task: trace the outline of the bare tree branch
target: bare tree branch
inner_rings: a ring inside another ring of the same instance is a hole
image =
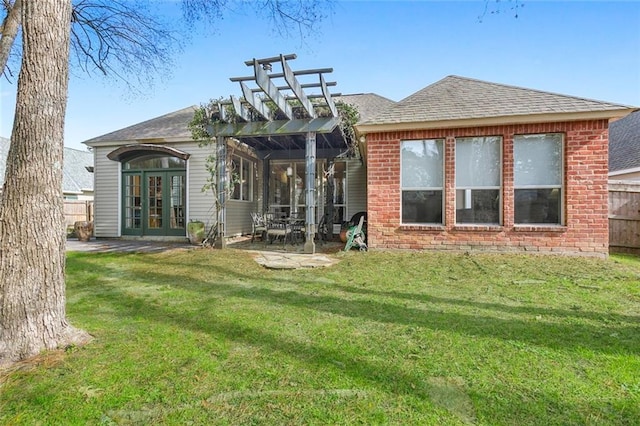
[[[89,75],[96,71],[104,75],[111,76],[123,82],[131,89],[139,90],[151,87],[156,76],[165,76],[171,72],[172,54],[181,47],[177,30],[172,30],[170,24],[160,19],[159,15],[149,8],[147,2],[141,1],[136,2],[117,0],[80,0],[75,3],[72,18],[72,27],[71,46],[74,65]]]
[[[3,7],[6,12],[6,15],[2,23],[0,43],[0,70],[5,70],[7,64],[17,35],[21,24],[22,6],[21,0],[14,0],[13,6],[9,0],[3,0]]]
[[[124,83],[128,90],[141,93],[151,88],[156,80],[168,76],[172,72],[174,55],[198,27],[211,29],[228,14],[243,11],[250,11],[268,20],[272,24],[273,32],[281,36],[291,36],[295,34],[302,40],[315,33],[315,24],[324,18],[331,10],[335,0],[181,0],[179,4],[182,12],[181,20],[167,13],[174,4],[149,0],[74,0],[71,21],[71,50],[70,63],[72,72],[80,71],[89,75],[97,73]],[[0,46],[6,43],[11,56],[21,57],[20,43],[3,35]],[[9,18],[9,12],[16,9],[21,0],[1,0],[6,14],[5,23]],[[12,73],[4,62],[2,69],[7,79]],[[16,29],[17,35],[20,25],[19,20]]]

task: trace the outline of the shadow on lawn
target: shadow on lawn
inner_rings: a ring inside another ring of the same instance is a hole
[[[440,299],[418,294],[425,304],[424,309],[406,307],[386,302],[307,294],[292,290],[278,291],[260,285],[273,285],[274,275],[265,274],[259,279],[228,267],[208,266],[214,269],[212,281],[186,280],[183,275],[154,272],[139,276],[127,274],[126,280],[146,284],[168,285],[212,297],[232,297],[318,311],[353,318],[453,332],[468,335],[520,341],[556,349],[574,349],[585,348],[607,354],[638,353],[637,339],[624,340],[614,336],[637,336],[639,327],[627,326],[564,325],[522,320],[506,320],[483,315],[443,312],[451,304],[521,313],[529,315],[530,311],[519,312],[515,307],[450,299]],[[431,400],[434,390],[420,369],[404,370],[390,362],[377,361],[351,354],[347,351],[327,348],[313,342],[302,342],[270,332],[266,327],[245,326],[213,314],[211,310],[202,311],[201,315],[180,312],[147,300],[118,286],[117,281],[101,281],[101,290],[90,295],[116,307],[118,314],[132,318],[138,318],[143,315],[150,320],[216,336],[236,342],[257,346],[268,352],[281,353],[322,369],[335,370],[352,377],[354,383],[365,381],[386,392]],[[573,405],[564,403],[554,395],[535,392],[537,404],[544,402],[545,416],[579,423],[582,418],[579,413],[594,412],[625,421],[640,415],[640,408],[630,405],[613,407],[610,401],[601,404],[589,400],[587,396]],[[495,401],[492,396],[473,393],[476,405],[485,416],[501,412],[492,403],[519,406],[522,396],[514,395]],[[83,268],[108,277],[121,274],[120,270],[74,258],[74,268]],[[333,287],[348,294],[353,293],[403,300],[413,295],[405,293],[370,292],[341,285]],[[515,417],[523,424],[537,424],[535,408],[521,407]],[[553,315],[575,316],[575,312],[554,310]],[[79,290],[90,291],[92,284],[78,284]],[[592,321],[599,318],[597,314],[580,312]],[[294,279],[288,279],[287,285],[300,286]],[[503,395],[510,395],[509,386],[504,384]],[[225,275],[230,282],[219,282]],[[278,282],[282,281],[282,275],[277,275]]]
[[[358,300],[353,298],[310,294],[292,290],[275,290],[260,286],[260,282],[273,286],[274,275],[264,273],[259,280],[253,275],[244,274],[233,267],[209,266],[212,270],[212,281],[188,280],[183,276],[158,272],[148,273],[137,279],[143,283],[171,283],[170,285],[188,290],[269,302],[274,304],[299,307],[354,318],[359,318],[386,323],[422,327],[433,330],[451,331],[465,335],[486,337],[527,343],[555,349],[586,349],[609,354],[640,354],[640,345],[636,337],[640,334],[640,320],[635,317],[594,312],[512,306],[495,303],[476,302],[460,299],[441,298],[427,295],[397,292],[380,292],[342,285],[330,286],[347,294],[361,294],[388,299],[397,299],[397,303],[377,300]],[[523,315],[523,319],[507,319],[472,312],[468,313],[452,312],[451,306],[457,306]],[[560,324],[544,320],[548,316],[584,319],[601,324]],[[300,287],[300,281],[278,275],[276,280],[280,286],[288,279],[288,285]],[[422,309],[404,306],[404,299],[423,302]],[[251,284],[245,285],[223,282],[221,279]],[[87,264],[87,268],[96,268],[95,264]]]
[[[523,314],[531,316],[545,316],[585,319],[598,322],[613,321],[620,323],[636,323],[640,328],[640,316],[634,316],[610,313],[583,311],[579,309],[573,310],[568,310],[548,308],[543,308],[532,306],[516,306],[497,303],[482,302],[459,299],[447,298],[416,293],[409,293],[393,291],[381,291],[352,286],[336,285],[335,288],[346,293],[357,294],[379,298],[401,299],[421,302],[435,305],[442,304],[448,304],[487,310],[492,310],[514,314]]]

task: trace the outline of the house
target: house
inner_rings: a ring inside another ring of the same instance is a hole
[[[604,256],[608,254],[608,197],[607,190],[608,134],[609,120],[629,114],[633,109],[627,106],[509,86],[454,76],[449,76],[404,99],[381,113],[359,123],[356,128],[367,146],[368,190],[368,234],[370,247],[382,249],[446,249],[463,250],[482,249],[522,252],[552,252]]]
[[[233,99],[217,107],[217,123],[209,128],[219,141],[213,146],[201,146],[192,139],[188,126],[196,107],[190,107],[86,141],[95,155],[95,236],[106,237],[185,238],[186,223],[192,220],[223,223],[225,236],[251,233],[251,212],[268,211],[283,215],[300,214],[307,219],[305,251],[314,252],[313,238],[317,225],[329,210],[336,227],[357,212],[368,211],[368,244],[371,249],[432,249],[552,252],[606,256],[608,249],[607,198],[608,120],[622,117],[632,112],[632,107],[451,76],[433,84],[397,103],[374,94],[332,95],[324,78],[329,69],[291,72],[287,61],[296,58],[283,56],[246,62],[253,68],[254,76],[231,78],[241,84],[243,100]],[[212,193],[202,190],[210,178],[205,158],[213,152],[229,161],[218,163],[216,181],[223,182],[230,177],[225,168],[233,168],[232,192],[218,212]],[[360,117],[355,129],[356,150],[340,128],[335,104],[338,100],[359,109]],[[320,116],[311,98],[318,99],[329,115]],[[307,84],[296,81],[308,74],[320,79]],[[267,96],[277,111],[272,115],[265,106]],[[225,117],[229,108],[234,109],[238,122]],[[315,88],[322,90],[318,95],[304,94]],[[282,73],[273,71],[274,65],[282,65]],[[297,112],[287,102],[295,98]],[[258,88],[248,87],[253,80]]]
[[[637,111],[611,123],[609,135],[609,178],[615,180],[627,180],[640,181],[640,111]]]
[[[93,200],[93,153],[65,147],[64,150],[63,182],[63,195],[65,200]],[[10,142],[8,138],[0,137],[0,194],[2,191],[1,187],[4,182],[6,165]]]
[[[197,220],[210,226],[218,220],[213,192],[204,189],[210,176],[206,164],[206,157],[215,152],[216,146],[202,146],[194,140],[188,126],[197,107],[189,107],[86,141],[94,153],[95,169],[95,210],[94,231],[96,237],[139,237],[165,239],[184,238],[186,223]],[[232,166],[239,177],[225,205],[225,235],[230,236],[250,233],[252,228],[251,213],[269,210],[286,216],[295,211],[304,216],[306,205],[304,191],[307,166],[305,158],[305,129],[302,138],[295,129],[288,132],[279,128],[277,136],[252,135],[245,137],[228,138],[227,151]],[[314,191],[319,207],[315,214],[322,218],[328,186],[327,175],[330,167],[334,185],[335,231],[339,230],[340,224],[356,212],[366,210],[366,170],[360,158],[343,155],[348,149],[338,128],[333,124],[328,133],[318,133]],[[356,105],[361,117],[365,118],[394,102],[374,94],[335,96],[335,101]]]

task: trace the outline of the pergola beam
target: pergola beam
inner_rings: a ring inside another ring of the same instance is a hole
[[[268,108],[264,104],[263,100],[258,97],[256,93],[252,92],[248,86],[242,82],[239,83],[241,87],[245,101],[251,105],[258,114],[268,121],[271,120],[270,114]]]
[[[329,91],[325,82],[322,74],[320,74],[319,79],[320,77],[320,81],[322,93],[331,112],[333,117],[338,117],[338,114],[337,109]]]
[[[285,57],[281,54],[281,63],[285,80],[288,84],[291,90],[301,105],[305,110],[308,116],[313,119],[317,117],[314,108],[310,101],[305,94],[303,89],[290,68],[287,63]]]
[[[289,119],[293,119],[293,115],[291,107],[282,94],[273,83],[266,71],[262,69],[262,67],[257,60],[254,60],[254,70],[256,83],[275,104],[278,109]],[[249,96],[255,99],[256,95],[249,90]],[[245,87],[247,86],[241,82],[240,84]],[[271,118],[265,118],[268,120]],[[245,93],[245,98],[247,97]]]
[[[240,118],[246,122],[250,122],[251,120],[248,110],[244,107],[240,100],[235,97],[232,95],[231,97],[230,95],[231,103],[236,113]],[[221,119],[222,117],[222,112],[221,114]],[[226,111],[225,114],[226,116]]]

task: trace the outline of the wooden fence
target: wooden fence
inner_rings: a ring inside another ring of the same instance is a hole
[[[624,181],[616,180],[618,181],[609,181],[609,243],[610,251],[615,252],[619,252],[640,253],[640,182]]]
[[[65,220],[67,227],[73,226],[76,221],[93,221],[94,205],[92,200],[64,200],[64,210]]]

